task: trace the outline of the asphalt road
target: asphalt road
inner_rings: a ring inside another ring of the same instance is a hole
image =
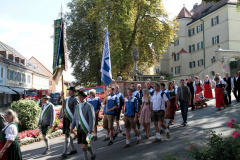
[[[115,140],[113,146],[107,146],[107,142],[101,141],[105,138],[106,131],[99,127],[98,140],[96,141],[92,141],[91,144],[97,156],[97,160],[146,160],[161,159],[160,157],[169,152],[175,155],[186,157],[186,152],[189,148],[187,143],[183,141],[183,137],[184,138],[193,143],[198,144],[204,139],[208,137],[205,131],[213,130],[220,134],[221,133],[225,136],[229,136],[233,130],[227,127],[227,122],[233,118],[237,120],[237,123],[240,123],[240,116],[239,118],[240,110],[240,103],[236,103],[233,97],[232,106],[218,112],[215,106],[215,99],[208,101],[208,107],[201,109],[196,109],[193,112],[189,107],[188,118],[188,123],[186,127],[181,126],[182,120],[180,111],[177,111],[176,114],[175,124],[170,127],[171,138],[168,141],[165,134],[161,134],[162,142],[156,143],[151,143],[155,137],[155,133],[154,129],[153,124],[151,124],[150,139],[144,139],[145,133],[141,130],[141,135],[142,139],[141,144],[135,145],[136,138],[133,132],[131,132],[131,147],[123,149],[122,147],[125,143],[125,138],[120,134]],[[45,148],[45,145],[43,141],[21,147],[23,158],[27,160],[35,159],[44,160],[57,160],[63,150],[64,136],[53,139],[50,140],[52,153],[50,155],[46,156],[41,155]],[[80,147],[81,146],[77,144],[77,141],[73,142],[79,153],[68,157],[67,159],[72,160],[76,160],[83,159],[82,152]],[[122,128],[124,128],[123,123],[121,123]]]

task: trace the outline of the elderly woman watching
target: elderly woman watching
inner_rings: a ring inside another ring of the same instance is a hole
[[[6,111],[5,112],[4,117],[6,122],[8,122],[8,124],[2,130],[0,134],[0,150],[1,148],[0,155],[0,159],[7,160],[22,160],[22,156],[18,140],[18,127],[17,122],[18,124],[18,119],[17,115],[13,110],[9,109]]]

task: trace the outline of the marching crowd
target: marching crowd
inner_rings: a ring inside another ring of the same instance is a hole
[[[75,87],[69,87],[69,97],[63,100],[64,106],[62,108],[58,118],[63,118],[63,134],[65,134],[65,139],[63,147],[63,152],[59,158],[63,159],[70,155],[78,154],[73,142],[76,138],[81,147],[84,158],[84,160],[88,160],[88,151],[92,160],[96,159],[96,155],[93,150],[90,144],[91,140],[95,141],[98,140],[97,133],[98,117],[102,102],[104,105],[104,110],[103,127],[106,131],[106,135],[103,141],[108,141],[108,146],[113,145],[115,139],[122,130],[119,121],[122,113],[124,114],[123,118],[125,130],[123,134],[126,138],[126,142],[123,148],[130,147],[130,131],[134,130],[136,138],[136,145],[141,142],[140,127],[142,123],[145,133],[145,139],[149,139],[150,125],[153,121],[156,136],[152,143],[161,142],[161,134],[165,132],[167,139],[170,139],[169,125],[174,125],[175,113],[178,108],[181,112],[183,121],[182,126],[187,126],[187,116],[189,105],[194,110],[196,106],[200,106],[207,105],[206,100],[213,98],[212,87],[212,82],[214,84],[216,107],[219,110],[231,105],[231,92],[233,92],[238,104],[240,101],[240,82],[239,73],[235,73],[235,77],[230,78],[226,72],[223,80],[217,73],[212,81],[207,74],[202,82],[197,75],[193,82],[190,78],[180,80],[180,86],[175,85],[174,81],[169,82],[167,88],[164,83],[155,83],[152,87],[149,81],[145,81],[145,89],[139,84],[132,83],[127,90],[127,96],[124,98],[123,94],[119,92],[119,85],[112,85],[105,90],[106,98],[101,102],[100,98],[96,96],[96,92],[94,89],[89,91],[89,96],[83,91],[78,91],[78,98],[74,96],[76,92]],[[17,124],[18,120],[16,113],[11,110],[7,110],[4,115],[5,120],[9,123],[2,130],[0,134],[0,159],[8,160],[21,160],[22,156],[17,138],[18,132]],[[47,149],[43,152],[44,156],[51,153],[50,146],[47,136],[48,130],[53,127],[55,119],[55,112],[54,105],[48,101],[50,97],[43,94],[42,99],[41,113],[38,125],[43,136]],[[58,99],[56,103],[62,104],[63,91]],[[71,150],[68,154],[67,152],[70,145]],[[114,128],[114,121],[116,124],[116,128]],[[73,128],[77,129],[76,133]]]

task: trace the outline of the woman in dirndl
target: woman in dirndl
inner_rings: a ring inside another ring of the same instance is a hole
[[[210,80],[208,75],[206,75],[204,81],[203,86],[204,84],[204,97],[207,99],[213,98],[212,90],[211,85],[211,80]]]
[[[200,94],[198,93],[202,92],[203,88],[203,85],[201,79],[200,81],[198,75],[197,77],[196,75],[195,80],[193,83],[194,90],[195,96],[196,98],[196,94]]]
[[[149,137],[150,131],[150,127],[152,112],[152,108],[150,106],[151,100],[151,96],[150,96],[148,88],[146,88],[142,90],[143,92],[142,103],[140,111],[140,122],[142,123],[146,133],[145,138],[148,139]]]
[[[214,80],[215,82],[215,94],[216,108],[218,108],[218,110],[221,110],[221,108],[225,108],[225,104],[224,99],[223,90],[226,90],[227,86],[227,83],[225,81],[221,80],[217,77],[216,76]]]
[[[9,109],[6,111],[5,112],[4,117],[6,122],[8,122],[8,124],[4,127],[0,133],[0,159],[7,160],[22,160],[22,154],[20,148],[20,146],[18,140],[18,124],[17,126],[18,120],[17,115],[13,110]]]
[[[168,86],[168,88],[170,96],[170,106],[166,108],[166,119],[170,119],[169,124],[168,122],[168,126],[173,125],[174,123],[176,108],[176,100],[177,90],[172,82],[170,82]]]

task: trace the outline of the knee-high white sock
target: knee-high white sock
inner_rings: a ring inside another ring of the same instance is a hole
[[[75,151],[76,150],[73,143],[73,139],[70,135],[70,143],[71,151]]]
[[[50,149],[49,139],[47,137],[45,140],[44,138],[45,145],[46,143],[46,148],[49,149]]]
[[[69,138],[67,139],[65,139],[64,147],[63,154],[67,154],[67,152],[69,145]]]

